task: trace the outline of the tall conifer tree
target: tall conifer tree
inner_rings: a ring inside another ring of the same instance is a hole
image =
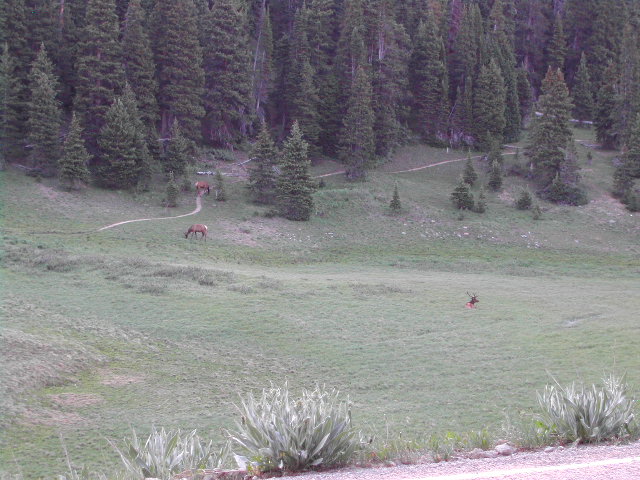
[[[53,176],[56,172],[61,143],[59,138],[61,123],[61,115],[60,104],[57,98],[57,80],[53,73],[53,66],[47,54],[43,43],[33,66],[31,73],[31,100],[29,105],[28,140],[30,145],[29,156],[31,166],[42,176]]]
[[[479,148],[484,151],[489,150],[492,142],[495,141],[501,144],[503,141],[503,132],[505,128],[505,114],[506,96],[504,82],[499,68],[493,58],[488,65],[482,67],[476,84],[474,90],[474,102],[473,109],[475,124],[476,136]]]
[[[573,114],[575,118],[581,122],[592,119],[595,107],[592,87],[588,69],[586,56],[583,51],[581,58],[572,93],[572,97],[574,106]]]
[[[618,135],[614,127],[615,119],[616,97],[616,93],[618,78],[617,65],[611,62],[603,74],[603,82],[597,94],[595,107],[594,120],[597,140],[604,149],[613,149],[617,143]]]
[[[625,145],[635,124],[635,116],[640,110],[640,37],[637,26],[631,23],[626,24],[624,30],[619,61],[620,78],[615,101],[615,123],[614,127],[618,135],[619,146]]]
[[[75,112],[72,115],[70,126],[63,145],[62,154],[59,159],[58,164],[59,178],[62,185],[69,189],[77,189],[89,182],[90,178],[90,174],[87,166],[90,156],[85,147],[82,132],[82,127],[79,119]]]
[[[567,53],[567,43],[560,14],[555,15],[553,30],[553,35],[547,48],[547,63],[550,68],[564,70],[564,66]]]
[[[294,122],[291,131],[284,144],[281,157],[281,172],[277,182],[277,202],[280,215],[290,220],[305,221],[310,219],[314,207],[312,195],[314,189],[309,173],[310,163],[307,154],[308,145],[304,138],[297,122]]]
[[[252,161],[249,174],[249,189],[254,202],[264,204],[273,204],[275,200],[276,179],[277,179],[275,170],[278,160],[278,152],[272,139],[267,126],[263,121],[261,129],[256,142],[252,150]]]

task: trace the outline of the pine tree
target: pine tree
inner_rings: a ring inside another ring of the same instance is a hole
[[[480,66],[480,46],[482,42],[483,31],[481,14],[477,4],[473,3],[465,3],[463,15],[458,33],[453,44],[453,51],[449,57],[450,88],[463,88],[467,80],[473,81],[479,72]]]
[[[6,154],[8,135],[7,127],[8,115],[8,108],[11,92],[10,88],[11,60],[8,51],[8,47],[6,43],[4,43],[0,60],[0,170],[4,170],[6,158]]]
[[[499,32],[493,35],[493,48],[504,83],[505,95],[505,126],[503,132],[503,137],[505,141],[512,142],[518,141],[520,136],[522,117],[520,109],[520,101],[518,89],[518,78],[515,66],[516,62],[512,44],[509,40],[504,32]]]
[[[588,69],[586,56],[583,51],[581,58],[579,67],[576,75],[575,84],[572,92],[572,96],[574,107],[573,113],[575,118],[581,122],[592,119],[595,106],[594,103],[592,88]]]
[[[178,120],[185,137],[195,144],[201,140],[201,121],[205,113],[202,102],[204,84],[203,55],[198,33],[195,8],[192,0],[175,0],[173,1],[156,1],[153,13],[153,22],[152,35],[158,85],[158,101],[161,119],[160,133],[163,137],[167,137],[175,121]]]
[[[121,98],[124,106],[127,111],[133,125],[137,134],[136,145],[137,155],[138,185],[141,189],[146,190],[150,181],[151,173],[151,159],[148,147],[149,135],[149,129],[143,122],[138,106],[136,95],[130,85],[126,84]]]
[[[478,200],[476,201],[474,211],[477,213],[485,213],[487,208],[487,202],[484,187],[481,187],[480,192],[479,190]]]
[[[474,199],[468,184],[461,177],[457,185],[454,190],[451,194],[450,198],[455,207],[456,208],[462,210],[474,210]]]
[[[490,174],[489,175],[488,186],[495,192],[499,191],[502,187],[503,179],[502,172],[502,168],[500,164],[496,159],[491,164]]]
[[[620,77],[615,102],[614,128],[618,135],[618,142],[621,147],[625,145],[634,126],[635,116],[640,110],[640,37],[637,26],[628,23],[624,29],[619,60]]]
[[[249,188],[254,202],[264,204],[273,204],[275,200],[276,177],[275,166],[277,165],[278,153],[270,134],[267,125],[263,122],[262,127],[252,151],[252,161],[249,174]]]
[[[270,13],[265,1],[264,0],[260,10],[255,42],[255,46],[252,75],[253,109],[261,123],[265,121],[265,110],[269,103],[269,97],[273,88],[274,78],[273,50],[274,48],[272,27]]]
[[[540,115],[534,119],[530,138],[526,153],[531,160],[536,178],[541,185],[547,185],[559,173],[565,158],[563,151],[572,141],[572,135],[569,125],[570,114],[572,107],[562,71],[549,69],[542,85],[542,94],[539,98],[537,106]]]
[[[629,138],[627,142],[627,148],[622,156],[622,160],[627,167],[629,174],[633,177],[640,178],[640,112],[638,112],[629,134]]]
[[[364,177],[367,169],[373,164],[375,153],[375,139],[373,130],[374,122],[374,113],[372,107],[372,90],[368,73],[364,67],[358,67],[352,87],[347,110],[339,140],[341,161],[347,166],[346,176],[350,180],[356,180]]]
[[[106,121],[106,114],[115,98],[120,93],[124,83],[124,71],[122,67],[122,57],[118,41],[119,29],[114,0],[89,0],[86,9],[84,24],[78,47],[76,95],[74,102],[74,107],[77,114],[82,115],[84,122],[84,130],[90,151],[94,154],[98,135]]]
[[[174,172],[174,174],[180,176],[184,175],[189,159],[189,153],[191,149],[190,143],[183,134],[181,126],[177,120],[175,120],[170,131],[170,137],[164,158],[164,168],[165,172]]]
[[[473,186],[478,179],[478,175],[474,167],[470,154],[469,152],[465,166],[463,174],[463,179],[468,185]]]
[[[524,119],[531,113],[532,99],[531,84],[529,78],[529,73],[523,68],[518,68],[516,72],[517,78],[517,89],[519,101],[521,117]]]
[[[105,188],[125,189],[134,187],[138,181],[139,171],[138,155],[139,151],[139,133],[134,122],[121,97],[116,99],[105,115],[105,123],[98,138],[98,145],[100,149],[100,163],[96,170],[98,183]]]
[[[178,196],[179,192],[179,188],[175,180],[173,171],[168,172],[168,180],[166,188],[166,207],[176,207],[177,205]]]
[[[158,106],[156,98],[158,88],[155,76],[155,65],[151,45],[145,25],[146,21],[145,14],[141,4],[141,0],[130,0],[125,17],[122,40],[123,50],[123,59],[126,77],[128,83],[135,94],[140,117],[144,124],[146,131],[151,131],[158,119]]]
[[[528,189],[523,189],[520,194],[516,200],[515,205],[518,210],[530,210],[532,203],[532,197]]]
[[[298,66],[299,70],[299,85],[293,102],[292,115],[299,123],[300,127],[304,133],[305,139],[309,144],[312,152],[318,151],[320,129],[318,107],[320,101],[314,80],[315,76],[315,72],[307,56],[299,58],[301,65]]]
[[[441,38],[436,34],[437,30],[431,13],[427,10],[426,22],[420,22],[409,64],[409,83],[412,96],[412,120],[413,128],[421,134],[427,143],[434,144],[440,144],[447,136],[448,98],[448,75],[444,58],[443,44]]]
[[[64,141],[62,154],[58,161],[59,180],[64,187],[70,189],[77,189],[89,182],[90,178],[90,174],[87,166],[90,158],[90,156],[85,147],[82,132],[82,128],[81,123],[77,115],[73,112],[69,130]]]
[[[489,149],[493,141],[503,143],[503,133],[506,122],[504,117],[506,97],[503,79],[499,68],[493,58],[487,66],[482,66],[477,83],[474,89],[474,101],[473,110],[478,148],[486,152]]]
[[[542,214],[541,208],[537,202],[534,202],[532,208],[531,206],[532,218],[534,220],[538,220],[541,218]]]
[[[247,22],[244,10],[233,0],[217,0],[213,5],[208,16],[206,34],[208,42],[204,51],[203,62],[205,73],[205,106],[206,114],[204,125],[207,140],[214,145],[230,147],[245,136],[250,113],[250,93],[251,89],[249,67],[250,66],[248,40],[246,33]]]
[[[220,170],[216,170],[215,179],[215,201],[223,202],[227,200],[226,192],[225,190],[223,177]]]
[[[281,172],[277,182],[277,202],[280,215],[290,220],[305,221],[310,219],[314,204],[312,197],[313,187],[309,172],[310,163],[307,154],[308,145],[305,140],[297,122],[294,122],[291,131],[284,144],[281,159]]]
[[[389,206],[390,210],[394,213],[397,213],[401,211],[401,204],[399,195],[398,191],[397,182],[394,186],[394,190],[392,199]]]
[[[28,141],[30,145],[29,158],[31,166],[39,175],[48,177],[56,175],[57,163],[60,152],[60,139],[61,115],[60,104],[56,97],[57,93],[57,80],[53,73],[53,66],[49,59],[43,43],[33,66],[31,73],[31,100],[29,104]]]
[[[555,70],[559,69],[564,72],[564,66],[567,53],[567,42],[566,40],[561,16],[558,13],[555,18],[553,29],[553,35],[547,49],[547,66]]]
[[[614,119],[616,104],[617,72],[616,65],[611,61],[608,67],[603,74],[603,82],[597,94],[595,107],[594,120],[597,140],[605,150],[614,148],[617,143],[618,135],[614,127]]]

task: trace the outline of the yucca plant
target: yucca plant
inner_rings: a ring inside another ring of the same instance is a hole
[[[624,376],[620,379],[612,375],[604,379],[604,386],[599,386],[594,384],[589,387],[574,382],[569,386],[563,387],[556,381],[554,385],[547,385],[543,393],[538,395],[538,401],[542,411],[542,421],[562,439],[570,442],[591,443],[630,435],[635,427],[634,422],[634,408],[635,400],[627,395],[627,386]]]
[[[120,449],[116,445],[111,444],[119,454],[128,474],[135,478],[143,479],[148,478],[170,479],[174,475],[189,470],[194,471],[221,466],[225,459],[227,451],[223,448],[220,452],[215,452],[211,441],[205,443],[200,439],[195,430],[184,434],[180,430],[174,431],[157,430],[155,426],[146,441],[141,441],[133,428],[131,438],[124,440],[124,448]]]
[[[337,390],[327,391],[320,387],[310,390],[303,389],[300,398],[292,398],[286,383],[283,388],[273,387],[263,390],[261,398],[257,399],[251,394],[243,400],[238,408],[241,415],[241,422],[236,422],[237,432],[228,432],[232,442],[243,449],[247,456],[236,455],[236,460],[241,468],[245,466],[259,472],[276,470],[297,471],[320,466],[333,466],[347,463],[353,457],[359,446],[355,438],[356,433],[352,427],[349,401],[339,402]]]

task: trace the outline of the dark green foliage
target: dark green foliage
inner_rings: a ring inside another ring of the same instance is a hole
[[[638,31],[638,26],[629,23],[624,27],[620,56],[618,64],[620,75],[616,93],[614,113],[614,129],[618,136],[618,146],[622,147],[627,143],[635,122],[636,116],[640,111],[640,37]]]
[[[170,132],[170,137],[164,158],[164,168],[165,172],[173,171],[175,175],[181,176],[185,173],[190,157],[189,153],[191,149],[190,143],[183,134],[181,126],[176,119]]]
[[[226,192],[225,190],[223,177],[220,170],[216,170],[215,181],[215,201],[223,202],[227,200]]]
[[[518,68],[516,72],[517,90],[519,101],[521,117],[524,118],[529,115],[532,105],[532,98],[531,85],[528,72],[523,68]]]
[[[486,212],[487,207],[487,203],[485,191],[483,187],[481,187],[478,197],[477,201],[475,203],[474,211],[481,214]]]
[[[480,67],[480,47],[482,42],[483,30],[481,14],[477,4],[473,3],[465,3],[459,30],[453,45],[453,51],[449,57],[450,88],[463,88],[466,81],[473,81],[476,77]]]
[[[90,174],[87,166],[90,158],[85,146],[82,133],[82,127],[79,119],[75,112],[72,115],[70,126],[63,145],[62,154],[58,161],[59,182],[66,188],[71,189],[77,189],[89,182]]]
[[[542,215],[542,212],[540,207],[538,203],[534,202],[531,208],[532,218],[533,220],[537,220],[541,219]]]
[[[489,188],[495,192],[499,191],[502,187],[503,180],[502,169],[500,164],[496,159],[491,164],[491,166],[488,183]]]
[[[143,122],[137,104],[136,96],[131,87],[127,83],[121,98],[137,134],[136,144],[138,177],[138,186],[143,190],[148,188],[151,174],[151,159],[148,147],[149,136],[148,133],[149,129]]]
[[[262,127],[256,142],[253,147],[251,154],[252,160],[249,173],[249,189],[254,202],[264,204],[273,204],[275,200],[276,178],[276,173],[275,169],[278,159],[278,153],[265,122]]]
[[[206,114],[204,123],[205,139],[213,145],[231,147],[243,137],[250,119],[250,95],[251,87],[249,69],[249,48],[247,34],[247,21],[244,9],[234,0],[216,0],[206,18],[206,47],[203,51],[203,63],[205,74],[205,88],[204,99]]]
[[[98,138],[98,146],[100,150],[100,161],[96,169],[96,180],[102,186],[107,188],[124,189],[135,187],[140,172],[138,159],[140,143],[140,134],[136,127],[135,119],[131,115],[122,98],[117,98],[107,112],[104,125]]]
[[[624,202],[628,211],[635,212],[640,211],[640,195],[633,189],[629,189],[626,194],[624,198]]]
[[[484,151],[488,151],[493,141],[502,143],[503,139],[503,133],[506,123],[504,114],[506,105],[506,96],[503,79],[499,67],[492,58],[488,66],[482,67],[476,84],[474,88],[474,104],[473,109],[477,142],[478,148]]]
[[[83,29],[81,33],[78,49],[76,95],[74,102],[74,107],[77,114],[82,116],[84,123],[84,132],[91,150],[95,149],[97,137],[106,121],[106,114],[115,97],[120,93],[124,83],[124,71],[122,65],[122,56],[118,41],[119,31],[118,19],[116,15],[114,0],[89,0],[87,5]]]
[[[547,66],[555,70],[559,69],[564,72],[565,59],[567,54],[567,43],[563,27],[561,15],[557,14],[555,18],[553,29],[553,35],[547,49]]]
[[[515,205],[518,210],[527,210],[531,208],[532,204],[532,197],[530,193],[527,189],[523,189],[520,194],[516,200]]]
[[[273,49],[273,39],[272,26],[270,18],[270,13],[264,1],[260,9],[257,27],[252,75],[253,109],[260,121],[265,121],[265,108],[269,103],[269,95],[273,88],[274,76]]]
[[[130,0],[125,17],[122,40],[123,47],[123,59],[126,77],[128,83],[135,94],[140,115],[146,130],[150,131],[158,119],[158,108],[156,97],[158,87],[155,78],[155,66],[149,38],[146,28],[145,13],[141,5],[141,0]]]
[[[593,119],[593,113],[595,108],[592,87],[588,69],[586,56],[583,51],[578,71],[576,75],[574,87],[572,91],[572,96],[574,107],[573,114],[576,119],[582,121]]]
[[[468,184],[461,177],[457,185],[451,194],[450,198],[455,208],[462,210],[474,210],[474,199]]]
[[[505,33],[500,31],[493,32],[490,42],[490,46],[499,68],[503,79],[505,95],[504,101],[505,112],[504,110],[505,125],[502,133],[505,141],[511,142],[519,139],[521,127],[522,119],[520,108],[520,101],[518,89],[518,78],[515,66],[516,62],[512,44]]]
[[[604,149],[610,149],[614,148],[617,142],[618,133],[614,130],[614,119],[616,104],[617,72],[616,65],[611,61],[608,66],[603,75],[603,82],[597,93],[594,117],[594,121],[596,132],[596,137],[598,141]]]
[[[177,201],[179,192],[179,188],[175,180],[173,171],[169,172],[168,180],[166,188],[166,207],[177,207]]]
[[[2,55],[0,58],[0,170],[4,169],[5,161],[5,153],[7,137],[7,109],[10,93],[9,84],[10,80],[9,75],[9,70],[10,58],[8,54],[8,48],[5,42],[2,51]]]
[[[57,81],[53,73],[53,66],[48,57],[43,44],[33,65],[30,77],[31,95],[29,106],[28,134],[29,152],[29,162],[36,173],[42,176],[49,177],[55,175],[61,144],[59,139],[61,123],[61,115],[60,104],[56,97],[57,93]]]
[[[442,39],[438,35],[432,15],[428,8],[425,22],[420,22],[409,64],[409,85],[412,96],[411,115],[413,128],[420,133],[427,143],[436,145],[442,143],[447,138],[448,115],[449,111],[448,100],[448,75],[444,55]]]
[[[633,122],[632,122],[626,146],[626,150],[622,156],[622,160],[627,167],[630,175],[636,178],[640,178],[640,112],[638,112]]]
[[[576,206],[588,203],[586,193],[577,186],[564,181],[558,173],[549,186],[540,192],[540,196],[551,202]]]
[[[297,122],[294,122],[291,131],[284,144],[281,159],[281,172],[277,182],[277,204],[280,215],[290,220],[303,221],[309,220],[314,206],[312,197],[313,189],[313,184],[309,174],[310,162],[307,155],[308,145],[305,140]]]
[[[195,8],[192,0],[175,0],[173,1],[157,1],[153,12],[152,45],[154,52],[158,85],[158,101],[161,117],[160,132],[163,137],[167,137],[176,119],[179,121],[185,137],[193,142],[198,142],[201,138],[201,121],[205,114],[202,97],[204,84],[203,55],[199,39]]]
[[[397,182],[394,186],[394,190],[392,199],[389,206],[390,210],[394,213],[397,213],[401,211],[401,204],[399,195],[398,191]]]
[[[562,149],[572,142],[572,135],[569,125],[570,114],[572,107],[563,74],[560,70],[554,70],[550,68],[542,85],[543,94],[539,97],[537,108],[541,115],[536,117],[532,123],[532,130],[526,152],[533,165],[536,180],[543,186],[548,185],[560,170],[565,159]]]
[[[374,124],[374,113],[372,107],[372,92],[369,74],[364,67],[358,67],[351,91],[346,115],[344,119],[339,141],[340,147],[340,158],[347,168],[346,176],[350,181],[364,178],[367,168],[373,165],[375,153],[375,139],[373,130]]]
[[[474,167],[470,154],[469,152],[465,166],[463,174],[463,179],[468,185],[473,186],[478,179],[478,175]]]

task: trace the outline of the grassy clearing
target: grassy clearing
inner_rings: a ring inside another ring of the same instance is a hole
[[[4,413],[0,463],[30,479],[65,471],[63,444],[74,461],[104,470],[118,464],[117,454],[108,448],[104,437],[119,440],[133,428],[147,433],[152,426],[198,430],[200,436],[222,443],[221,429],[233,426],[239,396],[287,380],[293,389],[313,388],[316,382],[341,391],[353,400],[353,425],[373,434],[392,450],[417,438],[436,441],[450,431],[497,432],[506,413],[536,407],[536,394],[548,381],[548,371],[562,383],[598,381],[607,371],[626,372],[631,385],[640,385],[637,312],[639,308],[639,221],[605,195],[612,170],[610,155],[596,152],[585,178],[595,193],[593,203],[576,209],[543,204],[543,219],[537,222],[511,205],[521,179],[510,177],[502,195],[489,195],[488,212],[459,220],[448,199],[464,161],[397,175],[384,173],[466,155],[408,146],[393,164],[371,174],[367,184],[346,184],[341,176],[325,177],[326,187],[315,194],[317,212],[311,222],[297,223],[264,217],[265,208],[248,204],[242,183],[228,184],[229,202],[220,203],[203,196],[203,210],[193,217],[128,224],[98,233],[96,229],[116,221],[186,213],[194,209],[193,193],[184,193],[175,212],[161,207],[160,192],[140,196],[95,190],[70,194],[12,171],[4,172],[1,360],[7,368],[1,380]],[[191,223],[207,223],[210,241],[185,240],[182,234]],[[404,211],[392,216],[387,208],[397,180]],[[480,295],[479,309],[472,311],[464,308],[467,289]],[[326,164],[320,164],[316,173],[327,173]]]

